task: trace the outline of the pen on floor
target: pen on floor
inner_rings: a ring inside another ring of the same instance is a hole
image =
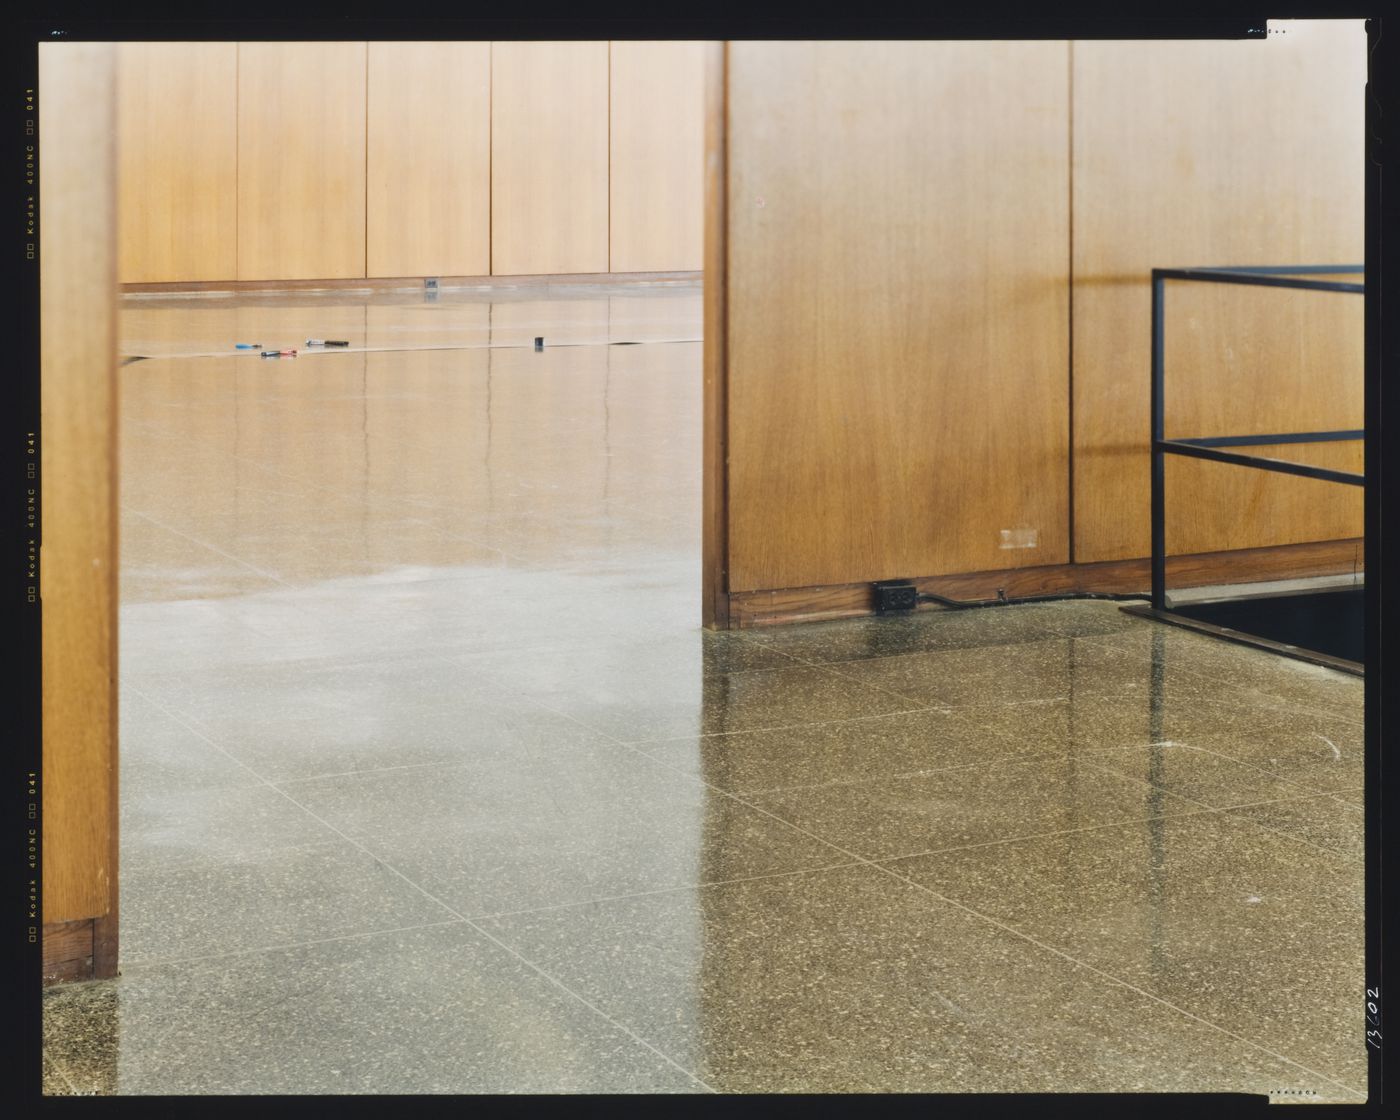
[[[235,348],[240,350],[247,349],[261,349],[264,344],[258,343],[252,343],[250,344],[241,343],[235,344]]]
[[[329,340],[307,339],[306,346],[344,347],[348,347],[349,343],[348,340]]]
[[[265,358],[270,357],[290,356],[293,357],[297,356],[297,350],[292,349],[288,350],[272,350],[262,351],[261,356]]]

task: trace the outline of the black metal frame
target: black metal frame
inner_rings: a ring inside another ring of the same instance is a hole
[[[1165,456],[1173,454],[1351,485],[1365,485],[1364,475],[1230,451],[1221,448],[1354,440],[1364,438],[1364,430],[1319,431],[1177,439],[1165,439],[1164,392],[1165,338],[1165,287],[1168,280],[1232,284],[1361,294],[1365,291],[1364,283],[1304,278],[1312,276],[1365,274],[1362,265],[1278,266],[1206,267],[1152,270],[1151,451],[1151,614],[1163,620],[1205,629],[1205,624],[1173,616],[1166,598],[1165,491]],[[1274,645],[1261,639],[1251,639],[1249,644]],[[1241,641],[1249,637],[1230,631],[1229,635]],[[1295,657],[1309,652],[1295,651]]]

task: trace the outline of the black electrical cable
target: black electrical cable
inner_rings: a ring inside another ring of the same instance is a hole
[[[998,589],[998,598],[986,600],[955,600],[928,592],[918,594],[918,601],[936,603],[950,609],[964,609],[1073,600],[1146,601],[1151,601],[1148,593],[1123,594],[1084,592],[1013,598],[1006,597],[1003,589]]]

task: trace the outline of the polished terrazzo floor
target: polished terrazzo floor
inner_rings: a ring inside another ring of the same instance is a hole
[[[383,295],[127,298],[122,373],[122,976],[46,991],[45,1091],[118,1094],[823,1091],[1231,1091],[1363,1100],[1361,681],[1128,616],[1109,603],[1060,603],[710,634],[699,630],[699,288],[670,287]],[[235,340],[295,346],[309,336],[351,339],[351,350],[272,361],[229,352]]]

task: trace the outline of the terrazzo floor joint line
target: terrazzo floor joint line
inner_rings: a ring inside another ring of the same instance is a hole
[[[369,849],[317,815],[286,792],[264,778],[265,784],[303,812],[384,867],[435,904],[453,914],[464,924],[508,952],[541,977],[649,1050],[691,1078],[707,1092],[716,1091],[690,1071],[602,1011],[598,1007],[529,960],[476,923],[462,914]],[[221,746],[196,729],[190,728],[217,749],[227,754]],[[241,765],[246,765],[230,754],[231,759]],[[387,931],[368,931],[369,936]],[[433,923],[434,926],[456,923]]]
[[[144,512],[134,511],[136,516],[140,517],[165,530],[210,550],[246,568],[264,578],[285,586],[289,586],[283,579],[219,548],[171,526]]]
[[[873,867],[977,919],[1049,952],[1076,966],[1082,967],[1111,982],[1191,1019],[1336,1087],[1363,1097],[1362,1091],[1310,1068],[1261,1044],[1218,1025],[1049,944],[971,907],[936,892],[906,876],[902,876],[874,860],[842,847],[831,840],[784,819],[737,795],[706,783],[711,792],[731,799],[806,834],[817,841],[842,852],[852,863]],[[1222,811],[1204,807],[1196,813],[1172,815],[1200,815]],[[632,744],[614,739],[618,745],[634,749]],[[1014,838],[1020,840],[1031,839],[1040,834]],[[699,884],[695,889],[703,889],[712,884]],[[1112,822],[1119,825],[1138,822],[1130,821]]]
[[[149,968],[253,955],[334,943],[465,924],[466,918],[453,918],[440,921],[391,928],[360,931],[323,938],[307,939],[289,942],[280,942],[181,957],[152,957],[123,960],[123,973],[130,966]]]
[[[706,1091],[716,1091],[694,1073],[614,1019],[584,997],[563,984],[560,980],[544,970],[474,921],[464,916],[393,866],[377,857],[368,849],[313,813],[283,791],[277,791],[327,827],[337,832],[348,842],[382,864],[431,901],[459,917],[462,922],[515,957],[538,975],[652,1052],[691,1078]]]
[[[672,766],[679,777],[692,781],[701,781],[711,792],[735,801],[750,809],[771,817],[780,824],[803,833],[825,846],[833,848],[848,857],[848,863],[838,866],[863,865],[877,868],[882,872],[909,884],[943,902],[956,907],[978,920],[994,926],[1012,935],[1053,953],[1070,963],[1087,969],[1111,982],[1152,1000],[1174,1011],[1257,1049],[1342,1089],[1355,1093],[1360,1093],[1356,1089],[1307,1067],[1254,1041],[1234,1033],[1186,1010],[1131,983],[1102,970],[1024,932],[997,920],[973,908],[946,897],[907,877],[899,875],[877,861],[841,847],[832,841],[806,829],[740,797],[688,775]],[[326,821],[272,782],[264,778],[265,783],[310,816],[401,878],[431,901],[456,915],[462,921],[510,952],[535,971],[606,1019],[614,1026],[621,1029],[694,1078],[709,1091],[715,1091],[702,1081],[691,1070],[686,1070],[670,1057],[643,1040],[550,974],[479,925],[478,921],[486,920],[489,915],[481,914],[474,920],[463,915],[417,882],[333,825]],[[633,892],[644,895],[659,893],[672,893],[676,890],[697,889],[720,885],[716,883],[700,883],[690,887],[678,887],[668,891],[646,892]],[[190,728],[220,750],[224,749],[197,729]],[[631,744],[614,738],[615,744],[630,750],[636,750]],[[797,872],[792,874],[809,874],[832,868],[823,868]],[[1041,833],[1011,838],[1018,840],[1031,839]],[[576,719],[568,712],[557,712],[569,719]],[[1205,807],[1198,811],[1204,813],[1219,811]],[[588,899],[587,903],[601,902],[605,899]],[[1114,824],[1136,823],[1131,821],[1118,821]],[[637,753],[649,758],[644,752],[638,750]],[[251,767],[247,767],[251,772],[256,773]],[[176,717],[167,710],[166,714]],[[903,855],[893,858],[907,858]],[[245,765],[235,758],[240,765]],[[1193,814],[1175,814],[1180,815],[1197,815]]]

